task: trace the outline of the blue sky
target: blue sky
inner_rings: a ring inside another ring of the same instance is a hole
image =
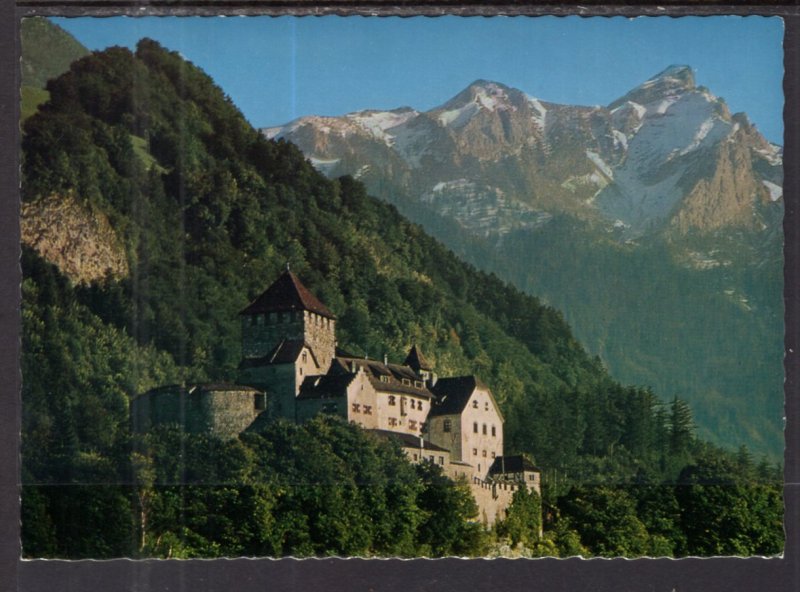
[[[366,108],[386,109],[404,106],[425,110],[440,105],[476,79],[495,80],[547,101],[603,106],[672,64],[692,65],[698,82],[726,100],[732,112],[745,111],[769,140],[782,144],[783,23],[779,18],[718,16],[698,17],[583,18],[579,17],[484,17],[393,18],[325,16],[321,17],[132,17],[52,19],[92,50],[119,44],[133,48],[140,37],[149,37],[180,53],[210,74],[253,124],[259,127],[281,124],[307,114],[337,115]]]

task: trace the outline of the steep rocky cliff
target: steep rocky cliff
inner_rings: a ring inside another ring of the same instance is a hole
[[[51,195],[32,202],[22,203],[21,231],[23,244],[33,247],[44,259],[55,265],[76,284],[85,284],[106,279],[119,279],[127,276],[129,270],[124,248],[106,216],[89,205],[81,204],[73,195]]]

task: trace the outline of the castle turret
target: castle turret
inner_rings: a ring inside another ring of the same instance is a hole
[[[301,342],[307,344],[313,352],[321,373],[326,373],[335,354],[335,316],[323,303],[306,288],[294,274],[287,269],[267,290],[241,312],[242,320],[242,353],[243,361],[261,358],[265,356],[284,340]]]
[[[409,367],[415,371],[425,382],[432,386],[436,383],[437,378],[435,373],[433,373],[433,366],[429,363],[415,343],[411,348],[404,362],[404,365]]]

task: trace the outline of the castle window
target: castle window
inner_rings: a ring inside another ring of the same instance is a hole
[[[445,419],[443,422],[443,432],[448,433],[452,432],[452,420],[450,419]]]
[[[491,427],[491,433],[492,437],[496,437],[496,428],[493,424]]]
[[[473,447],[473,451],[472,449],[473,456],[477,456],[478,454],[478,450],[474,448]]]
[[[424,402],[420,401],[418,403],[418,409],[421,410],[423,409],[423,403]]]
[[[491,456],[493,459],[496,458],[496,454],[493,450],[491,453]]]
[[[409,420],[408,426],[410,430],[416,430],[417,424],[418,423],[414,420]]]
[[[429,461],[432,463],[435,463],[435,459],[434,455],[430,455],[429,457]]]
[[[423,388],[423,383],[420,381],[415,381],[414,384],[415,387],[418,388]]]
[[[371,415],[372,413],[372,406],[365,405],[364,408],[364,414],[367,415]]]
[[[299,369],[299,375],[303,376],[303,369],[301,366]]]
[[[477,400],[473,400],[472,405],[473,408],[477,409],[478,407],[478,402]]]
[[[397,419],[393,417],[390,417],[388,421],[389,425],[392,427],[396,427],[398,422],[397,423]]]
[[[388,402],[390,406],[395,406],[396,404],[396,398],[394,395],[390,395],[388,398]]]
[[[530,474],[529,476],[529,480],[534,481],[535,481],[536,477],[535,474]]]
[[[411,383],[409,379],[405,378],[402,379],[402,384],[406,386],[410,386]]]
[[[389,381],[388,376],[384,375],[381,375],[380,378],[381,382],[388,383]],[[394,403],[389,403],[392,404]],[[391,398],[393,398],[392,396]]]
[[[478,424],[479,423],[475,422],[473,424],[473,432],[477,434],[479,430],[478,429]]]
[[[439,456],[439,463],[440,465],[444,465],[444,458],[443,456]]]
[[[484,424],[482,426],[482,433],[483,435],[487,435],[487,426],[488,425]]]
[[[356,413],[360,412],[360,404],[358,403],[353,403],[352,406],[352,411]]]
[[[488,411],[489,409],[489,405],[488,401],[486,402],[485,403],[485,411]]]
[[[416,408],[416,401],[413,399],[411,399],[411,408],[414,409]]]
[[[413,454],[413,460],[416,461],[418,460],[418,456],[417,454]]]
[[[482,455],[484,458],[487,457],[487,452],[488,451],[484,450],[482,451]]]

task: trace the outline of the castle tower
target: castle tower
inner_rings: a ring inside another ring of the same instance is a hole
[[[331,311],[305,287],[295,275],[287,269],[267,290],[241,312],[242,320],[242,352],[243,362],[264,357],[283,341],[294,341],[307,344],[313,352],[321,373],[326,373],[335,354],[335,317]]]

